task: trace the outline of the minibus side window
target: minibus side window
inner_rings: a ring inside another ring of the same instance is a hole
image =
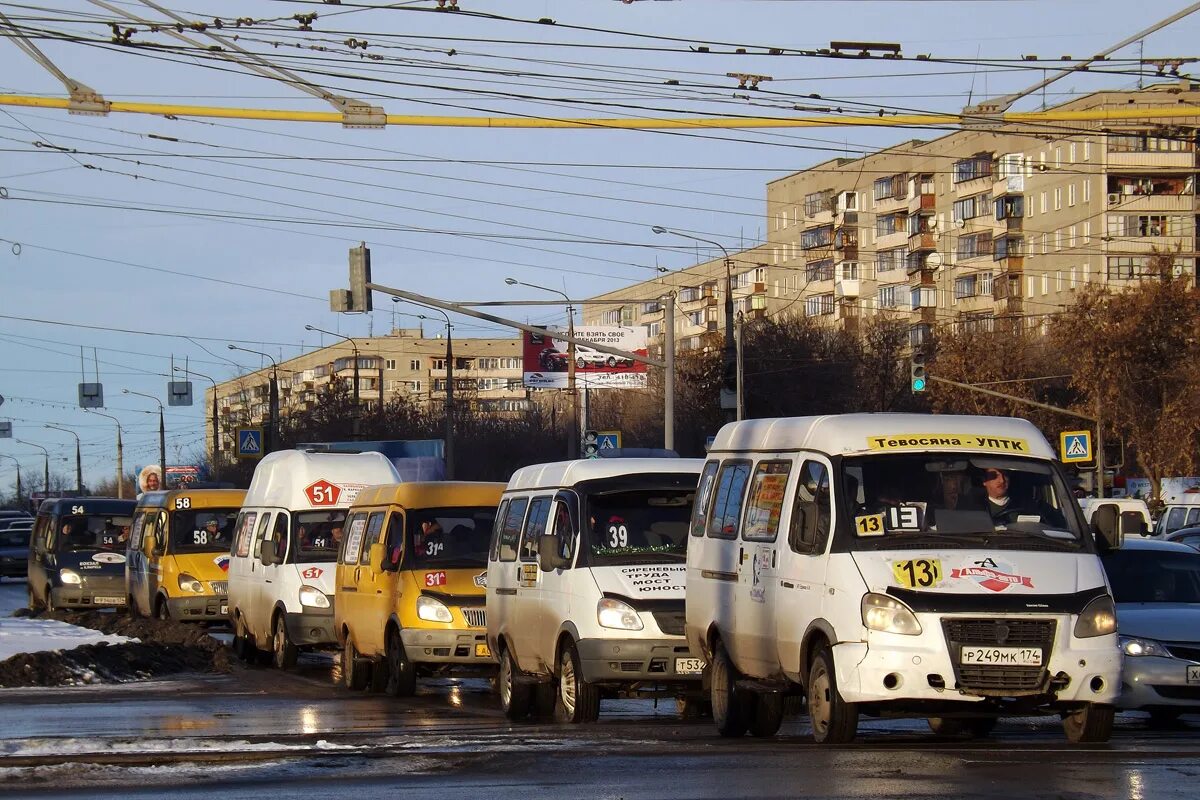
[[[830,527],[832,506],[828,471],[821,462],[805,461],[801,469],[796,492],[789,535],[789,545],[794,552],[814,555],[823,554]]]
[[[489,561],[496,561],[498,557],[499,540],[501,531],[503,529],[506,518],[509,501],[507,498],[500,502],[493,526],[492,538],[489,550]]]
[[[751,481],[746,514],[741,537],[748,541],[772,542],[776,540],[780,523],[788,480],[792,463],[786,460],[759,461]]]
[[[524,562],[532,562],[537,561],[538,539],[546,530],[551,501],[551,497],[538,497],[532,501],[527,518],[523,537],[520,548],[520,560]]]
[[[140,549],[144,527],[146,519],[146,513],[138,513],[133,522],[129,544],[129,549],[135,551]]]
[[[35,552],[44,553],[47,551],[47,534],[50,529],[49,520],[48,516],[39,515],[37,519],[35,533],[33,539]]]
[[[576,535],[570,511],[570,506],[565,498],[560,496],[553,505],[553,532],[558,540],[558,549],[560,557],[570,563],[573,559],[575,548]]]
[[[699,481],[698,488],[694,504],[692,521],[690,530],[692,536],[704,536],[716,473],[720,462],[712,461],[706,464]]]
[[[498,560],[504,562],[514,562],[517,557],[517,543],[520,535],[522,522],[529,502],[529,498],[523,497],[512,500],[507,511],[499,537],[498,548]]]
[[[238,522],[238,533],[236,543],[235,555],[238,557],[247,557],[250,551],[251,537],[258,514],[257,512],[244,512]]]
[[[347,522],[346,544],[343,550],[343,564],[354,565],[358,563],[361,550],[367,549],[363,545],[363,539],[366,526],[366,513],[359,512],[352,515]]]
[[[260,554],[261,546],[261,542],[267,539],[267,529],[272,515],[268,512],[264,512],[261,517],[252,544],[252,553],[256,556]]]
[[[383,566],[385,570],[395,570],[401,562],[403,554],[404,540],[404,513],[399,511],[392,511],[387,525],[386,542],[386,553],[385,562]]]
[[[750,462],[742,460],[735,461],[731,460],[723,464],[717,481],[713,505],[707,528],[709,538],[731,539],[736,538],[750,467]]]
[[[370,514],[365,537],[363,545],[361,549],[360,565],[365,566],[369,564],[370,553],[370,549],[372,545],[380,541],[380,536],[383,530],[384,512],[378,511]]]

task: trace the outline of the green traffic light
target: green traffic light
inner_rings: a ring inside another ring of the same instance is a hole
[[[925,379],[921,378],[915,378],[912,382],[912,392],[923,392],[926,387],[926,383]]]

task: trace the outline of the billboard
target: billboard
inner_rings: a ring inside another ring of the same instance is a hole
[[[523,331],[523,385],[528,388],[551,388],[564,389],[568,387],[569,351],[568,343],[554,337],[563,334],[563,328],[547,328],[544,335]],[[579,345],[575,347],[576,387],[597,389],[604,388],[645,388],[647,384],[647,364]],[[645,327],[579,326],[574,330],[576,339],[600,344],[643,356],[647,355],[647,336]]]

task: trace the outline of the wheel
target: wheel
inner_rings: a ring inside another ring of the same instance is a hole
[[[812,723],[814,740],[820,744],[839,744],[852,742],[856,735],[858,716],[858,707],[843,700],[837,688],[832,654],[827,646],[817,652],[811,668],[807,687],[809,714]]]
[[[1089,743],[1106,742],[1111,736],[1114,723],[1115,711],[1113,707],[1094,704],[1088,704],[1082,707],[1064,713],[1062,722],[1064,731],[1068,740],[1074,743]]]
[[[723,645],[718,642],[711,665],[711,701],[713,716],[719,734],[724,737],[739,737],[745,734],[749,726],[751,709],[747,707],[743,697],[736,691],[735,684],[737,674]]]
[[[1174,726],[1183,712],[1172,709],[1154,709],[1149,711],[1149,727],[1153,729],[1169,728]]]
[[[160,620],[171,620],[170,611],[167,603],[165,599],[159,597],[156,610],[156,617]]]
[[[276,615],[272,641],[272,663],[277,669],[284,670],[295,668],[298,658],[298,647],[291,641],[287,631],[284,615],[280,613]]]
[[[599,715],[600,697],[599,687],[584,680],[581,661],[575,642],[570,639],[563,648],[559,660],[559,668],[557,701],[555,707],[555,716],[558,721],[569,723],[584,723],[597,721]]]
[[[546,683],[539,683],[531,687],[532,716],[536,719],[542,721],[551,721],[555,719],[558,696],[558,686],[554,681]]]
[[[251,662],[253,657],[252,646],[249,640],[244,621],[240,615],[235,617],[234,624],[234,633],[232,645],[235,656],[240,660],[247,663]]]
[[[53,600],[52,589],[48,584],[45,589],[45,609],[48,613],[52,613],[57,610]]]
[[[613,356],[609,356],[606,360],[606,365],[611,368],[615,367],[617,363],[617,359]]]
[[[344,686],[348,689],[358,691],[365,689],[368,678],[367,669],[360,662],[358,653],[349,634],[347,633],[341,656],[341,668]]]
[[[990,735],[996,726],[998,720],[994,718],[976,718],[964,719],[931,717],[926,720],[932,732],[941,736],[966,736],[970,738],[985,738]]]
[[[773,737],[778,731],[782,723],[784,714],[783,707],[783,696],[778,692],[761,692],[754,695],[753,716],[749,726],[749,731],[754,737],[765,738]]]
[[[807,713],[807,698],[802,695],[789,695],[784,697],[783,702],[783,710],[785,717],[797,717]]]
[[[28,608],[32,611],[36,611],[40,609],[41,605],[37,599],[34,590],[31,585],[27,587],[28,601]]]
[[[500,697],[501,705],[506,717],[511,720],[520,720],[530,713],[532,695],[531,686],[517,682],[520,672],[512,656],[505,646],[500,654],[500,666],[498,680],[498,690]]]
[[[398,630],[392,628],[387,635],[385,647],[386,653],[386,669],[379,667],[376,671],[384,671],[386,675],[386,683],[385,690],[387,694],[398,697],[408,697],[415,694],[416,686],[416,669],[414,664],[408,659]]]

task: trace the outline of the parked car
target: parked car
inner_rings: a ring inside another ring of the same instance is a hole
[[[31,531],[31,526],[0,531],[0,579],[5,577],[26,578],[27,574],[29,546]]]
[[[1163,537],[1164,541],[1179,542],[1200,550],[1200,527],[1189,527],[1180,529]]]
[[[1119,709],[1148,711],[1153,726],[1167,725],[1183,713],[1200,713],[1200,553],[1181,543],[1129,537],[1120,548],[1103,554],[1102,559],[1116,602],[1119,635],[1124,661],[1121,692],[1116,705]]]

